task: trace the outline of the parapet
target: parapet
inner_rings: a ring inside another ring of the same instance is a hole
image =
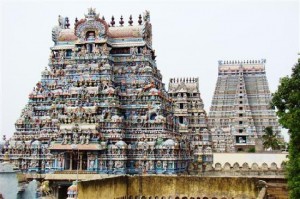
[[[240,64],[244,65],[251,64],[264,64],[266,63],[266,59],[261,59],[259,60],[219,60],[219,62],[218,60],[219,66],[224,65],[235,65],[239,64],[240,66]]]
[[[197,83],[199,82],[199,78],[189,77],[184,77],[182,78],[170,78],[169,83],[176,83],[180,84],[181,82],[188,83]]]
[[[191,77],[186,77],[182,78],[170,78],[169,83],[169,91],[167,92],[188,92],[195,93],[199,92],[199,78]]]
[[[266,59],[263,59],[259,60],[219,60],[218,62],[219,72],[237,72],[241,70],[251,72],[249,71],[261,72],[265,72],[265,67]]]

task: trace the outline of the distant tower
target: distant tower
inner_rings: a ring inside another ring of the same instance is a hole
[[[211,134],[208,128],[207,117],[206,113],[204,109],[204,105],[200,95],[199,88],[199,78],[171,78],[169,82],[169,89],[168,93],[173,100],[174,115],[176,123],[178,126],[178,131],[182,137],[186,137],[190,142],[192,153],[194,159],[193,163],[197,162],[199,164],[204,163],[208,164],[212,162]]]
[[[260,139],[263,134],[265,127],[269,126],[273,127],[273,132],[280,133],[280,128],[276,119],[275,111],[270,108],[271,97],[266,76],[265,67],[265,59],[260,60],[242,61],[219,61],[219,65],[218,78],[209,115],[209,125],[212,131],[213,147],[215,151],[220,152],[244,151],[254,147],[256,138]]]

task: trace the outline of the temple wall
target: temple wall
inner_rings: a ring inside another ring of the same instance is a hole
[[[119,198],[126,197],[127,193],[127,182],[128,180],[126,176],[121,176],[117,177],[114,177],[97,180],[85,181],[79,183],[79,194],[78,198],[87,198],[91,199],[94,198],[96,199],[101,198],[105,199],[114,198]]]
[[[215,164],[219,163],[222,165],[226,165],[224,164],[229,163],[231,166],[237,163],[241,166],[245,163],[246,163],[251,167],[255,162],[260,168],[263,164],[267,164],[269,168],[271,167],[272,163],[276,164],[278,168],[282,166],[281,165],[283,161],[287,161],[287,153],[214,153],[213,156],[213,164],[215,167]]]
[[[140,198],[164,198],[181,199],[186,197],[189,198],[205,198],[210,199],[214,198],[221,199],[236,198],[234,199],[243,198],[256,198],[258,193],[255,184],[258,180],[255,178],[245,178],[223,177],[224,178],[212,177],[186,176],[159,176],[125,176],[91,181],[81,182],[79,185],[79,198],[117,198],[121,199],[125,198],[133,199],[140,195]]]

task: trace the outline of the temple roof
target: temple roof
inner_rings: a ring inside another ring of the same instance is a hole
[[[62,29],[59,34],[58,37],[58,39],[56,40],[61,41],[75,41],[79,38],[76,36],[75,37],[74,30],[70,29]]]
[[[132,17],[130,15],[130,20],[128,25],[125,25],[122,17],[119,25],[115,24],[114,17],[110,23],[106,22],[104,18],[100,18],[95,9],[90,8],[88,14],[85,15],[85,18],[79,20],[75,19],[75,27],[72,29],[69,28],[70,25],[68,17],[59,16],[58,20],[59,24],[52,29],[52,38],[56,45],[68,45],[72,44],[85,42],[89,41],[89,33],[93,38],[93,42],[97,43],[101,43],[108,42],[111,46],[115,47],[136,46],[143,46],[146,44],[151,47],[152,39],[152,27],[150,21],[150,15],[148,11],[146,11],[142,19],[140,14],[139,19],[135,25],[133,25]]]
[[[108,30],[107,34],[108,38],[114,39],[121,38],[143,38],[143,26],[119,26],[117,27],[109,27]],[[59,33],[57,39],[58,42],[73,42],[78,40],[78,37],[75,35],[74,30],[75,29],[61,29]]]
[[[121,26],[117,27],[109,27],[108,32],[108,36],[111,38],[134,38],[143,37],[143,26]]]

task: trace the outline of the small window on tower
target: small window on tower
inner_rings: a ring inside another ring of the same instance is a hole
[[[93,44],[88,44],[88,52],[91,53],[93,52]]]
[[[242,123],[243,125],[243,121],[239,121],[240,126]]]
[[[240,115],[239,113],[239,117],[243,117],[243,116],[242,112]]]
[[[66,53],[66,57],[71,57],[72,51],[73,50],[67,50]]]
[[[243,110],[243,107],[239,107],[239,110]]]
[[[87,41],[91,41],[95,40],[95,31],[88,31],[86,34],[86,39]]]
[[[243,133],[243,129],[239,129],[239,133]]]
[[[183,103],[180,103],[180,109],[183,109]]]
[[[183,116],[179,116],[179,123],[182,124],[183,124]]]

